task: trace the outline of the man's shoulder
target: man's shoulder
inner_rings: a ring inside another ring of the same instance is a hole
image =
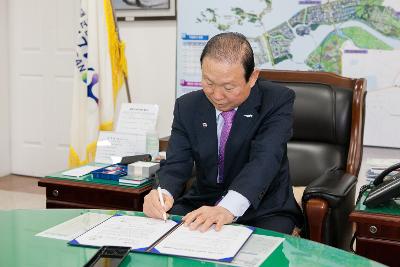
[[[208,100],[207,99],[203,91],[204,90],[199,90],[188,93],[187,93],[179,97],[176,101],[177,105],[179,105],[180,109],[186,110],[195,108],[196,110],[199,106],[199,104],[204,102],[204,100]]]
[[[196,91],[190,92],[183,95],[178,98],[177,99],[178,102],[181,103],[191,102],[198,101],[204,98],[205,96],[204,92],[202,90],[198,90]]]

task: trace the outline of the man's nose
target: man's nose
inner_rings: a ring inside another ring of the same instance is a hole
[[[224,89],[223,88],[219,86],[215,86],[214,93],[213,91],[214,99],[218,100],[222,100],[224,97],[224,91],[223,91]]]

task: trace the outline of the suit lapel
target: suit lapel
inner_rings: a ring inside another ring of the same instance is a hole
[[[208,100],[205,95],[202,99],[199,104],[199,112],[196,118],[195,124],[197,137],[198,141],[198,146],[200,157],[205,164],[202,167],[207,175],[205,176],[214,177],[216,182],[217,170],[217,150],[218,152],[217,137],[216,112],[214,107]]]
[[[229,170],[234,162],[235,157],[240,151],[242,145],[245,140],[247,135],[251,130],[257,121],[260,115],[259,112],[261,104],[261,97],[257,83],[251,90],[250,94],[246,101],[240,105],[236,113],[230,133],[225,148],[225,155],[224,172],[227,178],[229,175]]]

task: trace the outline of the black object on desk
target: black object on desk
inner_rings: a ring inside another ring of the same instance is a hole
[[[360,189],[360,194],[361,196],[366,189],[371,189],[363,204],[370,208],[373,208],[390,200],[399,196],[400,196],[400,172],[392,176],[388,176],[391,172],[400,169],[400,162],[391,166],[382,172],[374,181],[371,185],[368,185]]]
[[[89,262],[84,265],[84,267],[118,267],[120,264],[129,253],[131,249],[130,247],[110,246],[102,246],[97,252],[89,261]]]
[[[126,165],[139,161],[151,161],[152,158],[150,154],[141,154],[143,155],[128,156],[122,157],[121,162],[118,164]]]
[[[364,204],[368,207],[373,208],[390,200],[399,196],[400,196],[400,174],[398,174],[388,179],[390,180],[384,182],[380,184],[376,187],[372,188],[364,202]]]

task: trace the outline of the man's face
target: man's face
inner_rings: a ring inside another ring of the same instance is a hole
[[[214,106],[217,109],[221,111],[228,111],[237,107],[241,104],[248,98],[251,89],[254,85],[257,79],[259,71],[255,70],[252,74],[248,82],[245,80],[243,67],[240,62],[233,63],[222,62],[208,57],[204,57],[202,65],[202,84],[203,90],[209,100]]]

